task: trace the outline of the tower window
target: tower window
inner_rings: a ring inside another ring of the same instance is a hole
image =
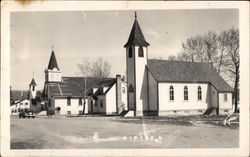
[[[32,91],[35,91],[35,86],[32,86]]]
[[[130,84],[128,89],[128,93],[134,92],[134,89],[132,85]]]
[[[184,100],[188,100],[188,89],[186,85],[184,88]]]
[[[140,57],[144,57],[144,54],[143,49],[140,45],[138,52],[138,56]]]
[[[172,85],[171,85],[169,90],[170,94],[169,92],[170,96],[170,100],[174,100],[174,89]]]
[[[200,86],[198,88],[198,100],[202,100],[202,90]]]
[[[129,58],[132,58],[133,57],[132,52],[132,47],[130,47],[129,50]]]

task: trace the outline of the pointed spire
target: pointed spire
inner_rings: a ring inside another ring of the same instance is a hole
[[[48,69],[52,70],[53,68],[57,68],[59,71],[59,67],[58,67],[55,55],[53,48],[53,45],[52,47],[52,51],[49,63],[48,68]]]
[[[35,87],[37,85],[34,79],[34,76],[31,81],[30,86],[34,85]]]
[[[134,22],[129,38],[127,42],[124,46],[125,47],[134,45],[132,46],[149,46],[149,44],[145,39],[141,29],[137,20],[137,14],[135,11],[135,18]]]

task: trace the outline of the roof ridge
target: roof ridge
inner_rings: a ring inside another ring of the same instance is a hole
[[[210,63],[202,62],[198,62],[194,61],[196,62],[184,61],[174,60],[160,59],[149,59],[147,60],[156,61],[160,61],[173,62],[177,62],[190,63],[190,64],[193,63],[205,64],[209,64]]]
[[[97,77],[90,77],[76,76],[62,76],[62,78],[94,78],[107,79],[115,79],[115,77],[107,77],[103,78]]]

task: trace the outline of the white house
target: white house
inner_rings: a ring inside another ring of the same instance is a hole
[[[42,103],[41,97],[42,98],[41,92],[36,90],[36,85],[35,80],[36,79],[32,78],[31,82],[29,85],[29,90],[25,91],[18,91],[16,90],[12,91],[12,96],[14,100],[14,102],[11,102],[11,114],[19,114],[20,111],[24,109],[32,111],[35,113],[38,113],[45,109],[44,105]],[[39,93],[41,94],[36,94]]]
[[[43,93],[45,101],[45,105],[49,114],[64,115],[73,115],[82,114],[84,109],[85,114],[89,113],[90,114],[100,113],[105,114],[116,114],[117,109],[116,106],[120,109],[122,104],[126,104],[126,96],[127,95],[121,94],[115,95],[120,92],[116,92],[118,91],[125,90],[125,94],[126,94],[126,90],[124,82],[121,81],[121,77],[117,75],[117,78],[108,78],[86,77],[62,77],[61,72],[57,64],[57,63],[54,51],[52,51],[48,67],[45,71],[45,80],[44,89]],[[101,89],[104,93],[99,93]],[[95,105],[90,105],[95,101]],[[123,97],[122,101],[120,97]],[[98,88],[98,93],[96,92]]]
[[[29,110],[30,108],[30,101],[28,99],[24,99],[22,100],[18,100],[14,102],[15,103],[10,106],[11,110],[11,115],[18,115],[20,111],[25,109]]]
[[[232,109],[232,95],[233,89],[225,82],[223,78],[219,75],[206,63],[200,63],[175,61],[148,59],[148,50],[149,44],[144,37],[136,16],[128,41],[124,46],[126,49],[127,85],[128,89],[128,109],[130,113],[132,112],[135,116],[142,115],[153,115],[184,114],[209,114],[214,110],[218,113],[227,112]]]
[[[88,99],[88,111],[89,113],[100,114],[123,114],[123,112],[128,110],[127,105],[127,88],[126,84],[119,74],[118,76],[117,74],[116,79],[114,79],[104,80],[100,82],[100,84],[99,88],[93,88],[92,93],[89,94]]]

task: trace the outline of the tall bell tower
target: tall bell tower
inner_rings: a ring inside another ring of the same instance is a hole
[[[49,68],[45,69],[45,82],[61,82],[61,72],[57,64],[57,63],[54,50],[53,49],[53,45],[52,47],[52,51],[48,67]]]
[[[143,111],[147,111],[148,109],[148,95],[147,84],[148,86],[147,79],[147,73],[146,68],[148,56],[148,48],[149,44],[145,39],[141,29],[138,22],[136,11],[135,13],[135,18],[134,22],[129,38],[127,42],[124,46],[126,49],[126,66],[127,72],[128,102],[128,107],[129,111],[134,111],[134,116],[138,116],[143,114]]]
[[[37,85],[34,79],[34,74],[33,72],[33,77],[29,85],[30,94],[30,98],[33,99],[35,99],[36,95],[36,85]]]

